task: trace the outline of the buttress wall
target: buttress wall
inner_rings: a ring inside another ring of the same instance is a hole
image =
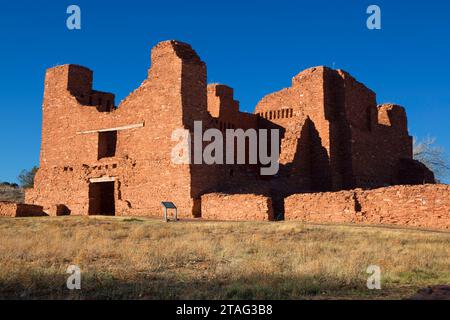
[[[331,75],[325,88],[329,101],[330,109],[334,111],[334,123],[332,127],[332,137],[334,149],[340,162],[336,165],[340,168],[343,180],[342,188],[347,189],[354,187],[377,187],[400,183],[397,178],[398,165],[402,159],[412,159],[412,141],[407,129],[406,113],[403,107],[396,105],[389,104],[377,106],[375,93],[346,72],[338,69]]]
[[[324,67],[316,67],[305,70],[292,79],[292,86],[264,97],[256,106],[255,113],[260,116],[262,123],[270,127],[272,123],[281,128],[283,133],[281,141],[280,162],[282,169],[281,175],[289,178],[287,182],[287,190],[291,184],[293,188],[298,189],[329,190],[332,184],[331,178],[330,155],[330,124],[329,115],[325,107],[325,77],[328,69]]]

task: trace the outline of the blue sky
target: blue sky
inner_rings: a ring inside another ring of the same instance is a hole
[[[134,0],[122,1],[25,1],[17,0],[0,3],[0,181],[15,181],[20,170],[37,165],[39,160],[42,94],[45,69],[59,64],[72,63],[84,65],[94,70],[94,88],[115,93],[118,103],[142,82],[150,65],[150,48],[161,40],[176,39],[190,43],[208,66],[208,82],[220,82],[232,86],[243,110],[252,112],[255,105],[264,95],[290,85],[291,78],[303,69],[320,64],[346,70],[377,93],[379,103],[394,102],[405,106],[408,112],[410,133],[418,137],[435,136],[440,144],[450,151],[450,19],[450,2],[442,0],[416,1],[359,1],[353,0],[277,1],[138,1]],[[66,28],[66,8],[73,3],[79,5],[82,13],[82,30],[71,31]],[[380,5],[382,14],[382,30],[367,30],[366,25],[366,9],[371,4]]]

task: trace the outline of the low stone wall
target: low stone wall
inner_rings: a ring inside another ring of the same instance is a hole
[[[265,196],[252,194],[232,194],[213,193],[209,194],[205,194],[201,198],[202,219],[216,220],[247,221],[262,221],[273,220],[273,210],[271,198]]]
[[[307,222],[355,222],[356,217],[355,202],[355,192],[345,191],[338,192],[296,194],[285,199],[285,220],[301,220]]]
[[[9,217],[27,217],[46,216],[43,210],[42,206],[23,204],[16,203],[10,202],[0,202],[0,216]]]
[[[285,219],[320,223],[327,222],[373,224],[387,224],[437,229],[450,229],[450,185],[417,185],[415,186],[398,186],[369,190],[363,190],[359,189],[348,191],[321,193],[295,194],[285,199]]]

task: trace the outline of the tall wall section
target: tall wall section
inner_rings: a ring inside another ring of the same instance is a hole
[[[228,140],[227,130],[237,130],[242,129],[245,134],[249,134],[249,129],[254,131],[258,138],[258,118],[256,115],[239,111],[239,102],[234,99],[234,93],[231,87],[221,84],[210,84],[207,89],[208,95],[208,111],[212,120],[212,127],[220,130],[223,136],[223,146],[224,164],[217,169],[221,171],[221,181],[219,184],[221,190],[232,189],[237,192],[244,187],[256,181],[259,174],[260,163],[250,164],[250,143],[247,135],[241,145],[239,139],[234,137]],[[228,142],[234,143],[234,155],[232,164],[226,164],[226,146]],[[238,152],[244,153],[245,164],[238,164]],[[242,181],[246,181],[245,185]],[[258,144],[258,139],[255,143]]]
[[[324,67],[316,67],[305,70],[293,78],[292,86],[264,97],[257,105],[255,112],[260,118],[262,126],[273,126],[281,128],[283,135],[281,142],[280,161],[282,168],[281,176],[287,180],[283,185],[291,192],[297,192],[304,188],[315,191],[350,189],[356,187],[376,187],[404,183],[399,177],[399,168],[403,160],[412,160],[412,140],[408,133],[405,109],[401,106],[389,104],[377,106],[375,93],[344,71],[331,69]]]
[[[324,78],[327,71],[326,67],[317,67],[303,71],[292,79],[292,86],[266,96],[258,104],[255,109],[255,113],[261,118],[260,123],[262,127],[277,128],[283,133],[281,141],[280,160],[281,170],[279,176],[289,178],[283,185],[287,189],[299,190],[304,189],[327,190],[331,187],[330,148],[330,123],[324,108],[325,101],[324,90]]]
[[[181,215],[192,216],[195,206],[194,199],[217,182],[213,179],[207,179],[203,173],[207,167],[175,164],[171,160],[171,152],[175,142],[171,141],[172,132],[179,128],[186,128],[192,135],[194,119],[208,121],[206,87],[206,67],[189,45],[174,41],[159,43],[152,51],[152,65],[148,73],[148,78],[115,109],[111,94],[105,94],[100,102],[106,106],[98,108],[98,91],[92,90],[92,72],[84,67],[72,65],[59,66],[48,70],[46,75],[43,108],[43,123],[40,168],[35,181],[35,189],[27,192],[26,202],[41,204],[49,210],[57,204],[65,204],[73,214],[89,214],[89,186],[92,181],[114,181],[115,187],[114,194],[117,215],[156,215],[161,211],[160,200],[175,201]],[[114,155],[99,159],[99,147],[102,131],[116,131],[117,140]]]
[[[343,187],[350,188],[355,186],[366,187],[376,187],[398,183],[396,176],[400,159],[412,159],[412,141],[407,129],[406,113],[403,107],[396,105],[389,104],[377,106],[375,93],[344,71],[338,69],[330,78],[325,89],[328,93],[329,101],[337,119],[332,136],[343,161],[342,169],[345,177]],[[342,149],[343,145],[346,150]]]

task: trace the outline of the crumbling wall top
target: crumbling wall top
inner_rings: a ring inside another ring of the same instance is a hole
[[[154,47],[152,49],[151,55],[152,63],[156,62],[161,58],[168,55],[175,55],[179,58],[186,62],[193,63],[203,64],[200,58],[194,49],[188,44],[180,41],[174,40],[164,41],[159,43]]]
[[[386,103],[378,106],[378,123],[382,125],[387,126],[394,127],[402,129],[407,130],[407,118],[405,108],[399,105],[390,103]]]
[[[222,116],[225,114],[237,114],[239,111],[239,102],[234,99],[234,92],[233,88],[223,84],[214,83],[207,86],[208,100],[208,110],[213,117],[217,117]]]
[[[316,66],[304,70],[299,73],[292,78],[292,85],[293,87],[301,83],[301,81],[312,76],[320,75],[328,71],[333,71],[333,70],[325,66]]]

